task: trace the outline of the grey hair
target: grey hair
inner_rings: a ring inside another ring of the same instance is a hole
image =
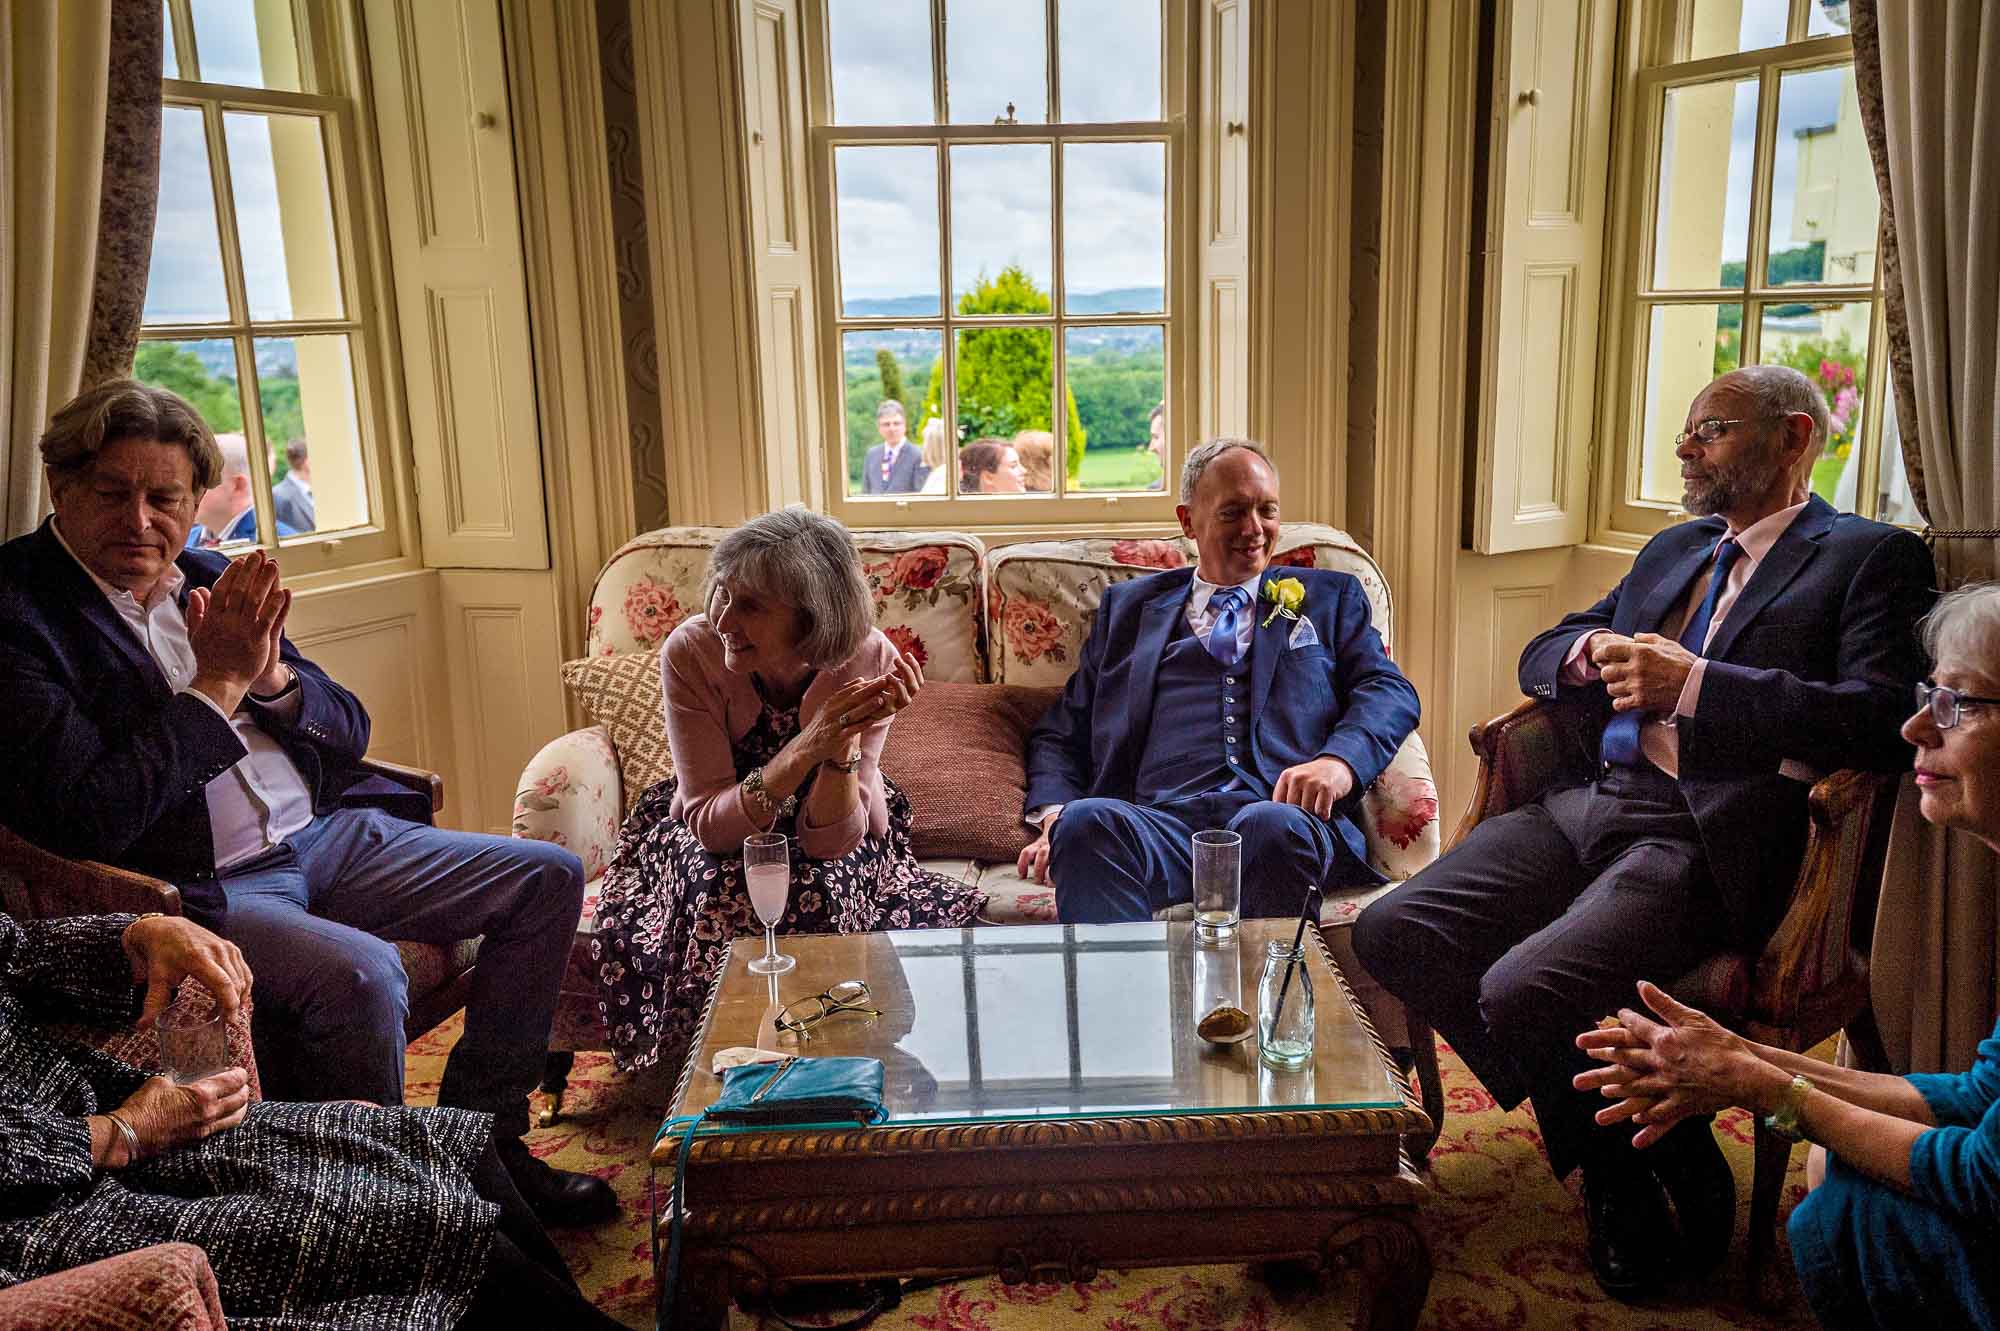
[[[878,423],[887,415],[891,413],[904,417],[907,423],[908,416],[902,404],[896,399],[883,398],[878,404],[876,412],[876,419]]]
[[[1224,436],[1205,441],[1195,447],[1188,455],[1183,466],[1180,483],[1180,503],[1191,506],[1199,482],[1206,469],[1221,456],[1233,449],[1245,449],[1255,454],[1269,466],[1275,479],[1278,471],[1264,444],[1249,438]]]
[[[1795,368],[1783,365],[1757,364],[1740,368],[1732,378],[1742,385],[1751,397],[1756,415],[1766,417],[1803,413],[1811,418],[1813,425],[1811,444],[1800,466],[1809,468],[1823,449],[1830,434],[1830,414],[1824,394],[1808,376]]]
[[[2000,582],[1969,583],[1944,595],[1920,623],[1920,630],[1925,648],[1934,665],[1948,655],[1967,657],[1982,673],[2000,680]]]
[[[799,656],[811,667],[826,668],[842,664],[857,652],[873,627],[872,600],[852,538],[839,522],[796,505],[750,519],[724,536],[711,553],[703,602],[709,604],[716,584],[726,580],[794,607],[800,626]]]

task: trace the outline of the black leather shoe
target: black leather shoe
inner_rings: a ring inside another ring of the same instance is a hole
[[[516,1138],[496,1141],[496,1151],[514,1184],[538,1219],[548,1227],[575,1227],[602,1223],[618,1216],[619,1206],[613,1190],[605,1181],[588,1174],[559,1170],[534,1157],[523,1142]]]
[[[1596,1279],[1607,1294],[1623,1301],[1656,1292],[1664,1282],[1668,1265],[1676,1247],[1673,1225],[1658,1181],[1638,1162],[1621,1168],[1607,1165],[1584,1166],[1583,1181],[1589,1257]]]
[[[1654,1172],[1671,1199],[1681,1235],[1683,1260],[1691,1274],[1706,1274],[1725,1259],[1735,1230],[1736,1194],[1733,1173],[1705,1118],[1681,1123],[1646,1154],[1652,1155]]]

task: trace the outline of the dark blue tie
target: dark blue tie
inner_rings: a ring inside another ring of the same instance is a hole
[[[1210,598],[1209,606],[1213,617],[1206,645],[1211,655],[1226,668],[1234,665],[1239,655],[1239,631],[1240,615],[1248,600],[1247,593],[1240,587],[1230,587],[1217,590]]]
[[[1717,603],[1734,563],[1744,552],[1734,538],[1724,537],[1715,551],[1711,577],[1705,596],[1682,630],[1679,642],[1698,657],[1702,654]],[[1615,713],[1603,732],[1600,750],[1601,762],[1637,767],[1642,761],[1640,738],[1644,713],[1638,710]]]

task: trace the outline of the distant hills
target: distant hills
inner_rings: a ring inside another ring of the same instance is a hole
[[[234,342],[227,338],[215,338],[177,344],[193,353],[214,377],[234,383],[238,377]],[[297,378],[295,346],[290,339],[259,339],[256,344],[257,369],[261,378]]]
[[[926,365],[937,353],[940,339],[936,331],[893,328],[849,334],[843,362],[851,367],[873,366],[875,348],[888,348],[902,363]],[[1162,288],[1152,286],[1071,293],[1069,315],[1089,314],[1159,312],[1164,304]],[[1160,349],[1157,330],[1147,327],[1099,327],[1071,329],[1072,345],[1078,350],[1092,354],[1110,351],[1131,355]],[[940,311],[935,296],[902,296],[848,301],[842,313],[848,317],[883,318],[936,318]]]
[[[1156,312],[1164,308],[1163,290],[1159,286],[1118,288],[1091,292],[1071,291],[1067,313],[1074,315]],[[843,312],[847,317],[937,317],[942,313],[935,295],[904,296],[853,300],[846,302]]]

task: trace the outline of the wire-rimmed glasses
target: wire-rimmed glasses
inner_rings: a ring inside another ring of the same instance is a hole
[[[1748,423],[1761,423],[1783,418],[1783,414],[1749,418],[1733,418],[1729,419],[1709,418],[1698,422],[1693,430],[1679,432],[1674,438],[1675,449],[1681,447],[1691,438],[1705,444],[1717,442],[1732,425]]]
[[[882,1011],[870,1005],[870,989],[865,981],[857,979],[839,982],[820,994],[793,1001],[781,1008],[773,1023],[778,1030],[803,1035],[830,1016],[843,1012],[861,1013],[871,1017],[882,1017]]]
[[[1965,704],[2000,706],[2000,699],[1967,694],[1926,681],[1915,684],[1915,699],[1918,710],[1927,710],[1935,726],[1941,731],[1953,729],[1962,718],[1962,709]]]

